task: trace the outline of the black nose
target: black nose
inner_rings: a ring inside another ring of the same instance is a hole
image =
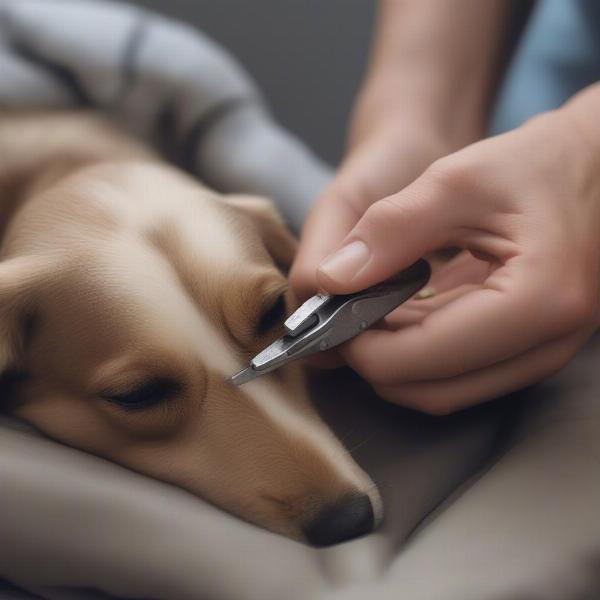
[[[310,544],[321,547],[331,545],[352,539],[371,532],[374,526],[374,515],[371,501],[366,494],[353,493],[345,496],[338,502],[325,508],[311,521],[303,529],[304,535]]]

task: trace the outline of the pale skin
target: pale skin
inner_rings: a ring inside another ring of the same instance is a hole
[[[410,1],[382,0],[371,62],[353,114],[347,153],[334,180],[316,204],[306,223],[291,280],[301,298],[320,288],[333,293],[349,293],[373,285],[436,250],[455,246],[463,252],[434,274],[435,297],[412,301],[390,315],[384,322],[344,346],[338,354],[388,401],[433,414],[446,414],[532,384],[557,371],[575,355],[599,324],[598,280],[600,258],[600,84],[588,87],[559,109],[538,116],[509,133],[479,141],[483,136],[495,66],[501,48],[507,3],[500,0]]]

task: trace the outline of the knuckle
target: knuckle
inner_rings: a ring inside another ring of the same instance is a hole
[[[419,199],[405,194],[397,194],[382,199],[371,205],[364,213],[355,231],[359,237],[365,237],[383,236],[395,234],[399,226],[409,229],[417,225],[422,217],[422,207]]]
[[[449,189],[453,191],[457,192],[459,198],[463,195],[472,190],[476,184],[478,179],[478,169],[476,165],[473,161],[462,158],[455,155],[439,159],[430,165],[426,172],[427,177],[436,185],[443,190]]]
[[[365,356],[361,357],[360,364],[357,369],[363,378],[367,380],[372,386],[386,386],[391,384],[392,380],[386,368],[382,365],[381,361],[375,360],[370,354]]]
[[[347,344],[342,354],[351,367],[373,387],[385,387],[393,385],[393,375],[390,371],[389,367],[380,359],[376,358],[378,353],[362,347],[362,341],[358,339]]]
[[[406,206],[399,202],[397,202],[391,197],[387,197],[370,206],[365,212],[361,222],[364,227],[371,229],[378,230],[385,227],[406,215],[408,211]]]

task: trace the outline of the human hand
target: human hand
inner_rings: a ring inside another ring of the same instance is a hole
[[[560,369],[577,351],[597,327],[600,253],[600,173],[598,155],[568,112],[563,109],[541,116],[507,134],[479,142],[434,163],[410,186],[371,205],[340,244],[338,251],[322,262],[317,275],[320,287],[335,294],[356,292],[387,278],[433,250],[446,247],[461,247],[479,261],[460,256],[444,269],[439,293],[431,299],[411,301],[390,315],[378,328],[371,329],[343,346],[340,351],[346,362],[371,383],[380,396],[395,403],[434,414],[445,414],[536,382]],[[348,211],[344,215],[344,227],[353,220]],[[331,237],[339,240],[341,225]]]
[[[355,119],[350,138],[350,149],[334,179],[315,204],[303,228],[300,246],[290,274],[291,284],[299,298],[303,299],[317,292],[316,274],[319,263],[339,245],[371,204],[385,196],[399,191],[418,177],[431,162],[451,151],[453,147],[429,128],[391,119],[382,124],[365,123],[364,119]]]
[[[290,282],[297,296],[302,300],[318,291],[318,284],[316,278],[317,268],[321,261],[341,243],[370,205],[384,196],[399,191],[414,180],[431,162],[449,152],[452,146],[425,126],[403,125],[401,120],[388,119],[385,123],[372,123],[360,118],[354,120],[354,126],[350,136],[350,151],[332,182],[317,201],[304,225],[300,245],[290,273]],[[335,349],[304,360],[306,363],[319,368],[341,367],[344,363]]]

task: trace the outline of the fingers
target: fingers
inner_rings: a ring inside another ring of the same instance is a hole
[[[395,331],[400,328],[421,323],[428,314],[439,309],[463,296],[481,288],[479,284],[467,282],[480,280],[485,272],[489,270],[488,265],[470,257],[467,252],[456,257],[441,270],[439,279],[433,278],[432,282],[436,292],[434,296],[424,299],[410,301],[389,314],[379,326],[379,328]],[[303,360],[306,365],[325,369],[337,368],[346,364],[344,360],[336,350],[331,350],[313,355]]]
[[[418,259],[436,250],[451,247],[465,248],[488,262],[502,262],[518,253],[520,237],[527,228],[518,219],[511,199],[508,194],[489,193],[488,186],[489,175],[480,173],[481,169],[465,151],[432,164],[418,179],[398,193],[380,200],[369,207],[335,252],[324,259],[318,268],[317,279],[320,286],[331,293],[340,294],[356,292],[381,281],[409,266]]]
[[[320,263],[317,278],[319,285],[331,293],[351,293],[365,288],[387,278],[410,265],[429,252],[448,245],[456,238],[457,228],[473,218],[463,210],[464,204],[451,202],[447,192],[442,193],[436,183],[426,173],[401,192],[383,199],[371,205],[345,239],[340,249]]]
[[[332,183],[315,205],[304,227],[299,252],[291,274],[291,284],[301,298],[316,292],[318,285],[316,271],[318,266],[325,257],[338,247],[372,204],[390,194],[400,191],[411,182],[434,160],[446,152],[446,148],[437,138],[431,139],[422,129],[409,136],[407,126],[401,126],[402,134],[388,129],[370,133],[349,153]]]
[[[490,270],[489,264],[475,259],[467,252],[463,252],[447,263],[439,270],[435,271],[426,289],[430,288],[434,295],[424,298],[413,298],[388,315],[385,319],[385,327],[379,325],[379,328],[386,328],[394,330],[421,322],[428,314],[471,292],[478,290],[488,274]]]
[[[539,154],[540,142],[558,139],[565,131],[559,126],[549,138],[546,132],[553,122],[552,115],[505,135],[485,140],[435,162],[410,186],[369,206],[334,251],[320,263],[316,278],[318,286],[333,294],[353,293],[382,281],[434,251],[451,247],[466,250],[480,262],[459,261],[436,274],[437,297],[408,303],[381,323],[339,348],[343,358],[387,399],[433,412],[443,413],[523,386],[554,372],[575,353],[593,326],[597,326],[598,286],[597,206],[589,198],[589,180],[582,184],[579,162],[549,142]],[[575,168],[565,175],[564,162]]]
[[[398,330],[372,329],[347,343],[340,351],[351,366],[373,384],[389,386],[401,382],[448,378],[485,367],[524,352],[531,348],[584,326],[589,318],[587,307],[567,295],[563,297],[550,285],[542,286],[528,277],[529,269],[511,268],[507,266],[495,272],[486,282],[485,286],[462,296],[426,316],[422,323]],[[540,267],[536,271],[543,281]]]
[[[385,319],[385,327],[377,327],[386,329],[396,332],[399,328],[420,323],[431,313],[439,309],[469,293],[479,290],[482,286],[474,284],[464,284],[450,290],[435,295],[425,299],[411,300],[389,314]]]
[[[416,300],[403,305],[388,315],[380,325],[382,329],[396,330],[400,328],[418,324],[431,312],[478,288],[479,287],[471,284],[466,284],[424,300]],[[303,363],[307,366],[323,369],[336,369],[347,364],[336,348],[330,350],[311,355],[303,359]]]
[[[524,354],[493,365],[483,369],[456,377],[440,380],[409,383],[396,386],[375,386],[375,391],[383,398],[398,405],[435,415],[446,415],[477,403],[504,395],[541,380],[553,374],[563,367],[582,346],[594,330],[593,329],[566,336],[538,347]]]
[[[319,352],[315,354],[309,355],[301,360],[303,365],[320,369],[327,370],[336,369],[346,365],[345,361],[343,359],[335,349],[331,349],[323,352]]]
[[[475,284],[463,284],[444,292],[439,293],[427,299],[410,301],[389,314],[378,327],[395,331],[400,328],[418,324],[430,313],[461,297],[481,287]],[[347,363],[335,348],[309,356],[302,360],[305,365],[322,369],[330,369],[339,368]],[[461,259],[460,269],[463,275],[472,272],[463,268],[465,261]]]
[[[354,211],[351,205],[336,194],[329,192],[318,200],[310,214],[304,226],[298,253],[290,273],[290,283],[301,301],[315,293],[318,288],[316,273],[317,267],[321,260],[335,248],[353,227],[359,219],[359,214]]]

